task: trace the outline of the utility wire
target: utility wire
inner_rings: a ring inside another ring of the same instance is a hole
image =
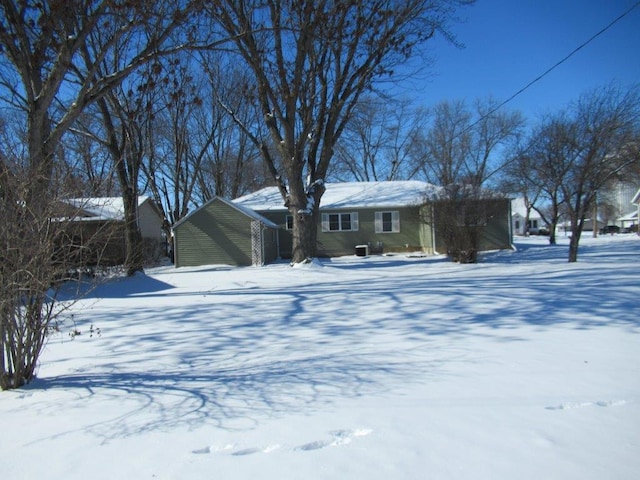
[[[563,58],[509,97],[497,106],[484,115],[470,126],[469,126],[467,130],[471,129],[480,122],[491,115],[528,89],[534,84],[539,81],[559,66],[565,62],[575,54],[612,27],[615,24],[630,13],[636,8],[640,6],[640,1],[638,1],[627,10],[620,15],[599,31],[593,35]]]

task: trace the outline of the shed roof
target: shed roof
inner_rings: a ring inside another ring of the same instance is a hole
[[[205,208],[215,201],[219,201],[238,211],[244,215],[263,224],[264,225],[271,228],[279,228],[278,225],[247,207],[230,201],[222,197],[215,196],[200,207],[190,213],[174,224],[171,229],[174,229],[189,219],[189,218],[200,210]]]
[[[326,190],[321,199],[320,209],[362,208],[383,207],[385,208],[411,206],[424,204],[427,198],[437,193],[438,188],[428,183],[420,181],[384,181],[380,182],[359,182],[325,183]],[[277,187],[268,187],[258,191],[238,198],[233,201],[236,205],[259,211],[269,211],[286,210],[283,204],[283,200]]]

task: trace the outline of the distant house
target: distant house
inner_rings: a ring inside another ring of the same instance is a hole
[[[321,200],[318,222],[318,255],[327,257],[365,253],[413,252],[430,253],[445,253],[446,247],[437,227],[428,221],[437,205],[426,201],[438,189],[426,183],[417,181],[329,183]],[[292,232],[293,220],[276,187],[269,187],[231,201],[216,197],[173,226],[176,266],[199,265],[218,263],[237,265],[249,265],[269,262],[275,258],[290,258],[292,253]],[[500,204],[500,214],[488,220],[481,243],[484,250],[511,247],[508,200],[491,200]],[[262,262],[256,262],[252,252],[263,251]]]
[[[583,231],[586,232],[593,232],[594,230],[594,222],[592,218],[588,218],[584,220],[583,225]],[[598,231],[607,225],[607,223],[601,219],[599,218],[598,218],[595,223],[595,227]],[[566,229],[570,231],[570,226]]]
[[[640,188],[633,197],[631,201],[631,203],[637,207],[636,215],[635,217],[636,221],[635,225],[640,225]],[[640,229],[638,229],[638,235],[640,235]]]
[[[638,212],[639,211],[635,210],[623,216],[616,219],[616,224],[620,226],[624,229],[631,229],[638,225]]]
[[[511,214],[512,230],[514,235],[538,234],[543,229],[547,228],[546,224],[542,219],[539,213],[535,209],[530,209],[528,221],[527,216],[526,205],[523,197],[519,197],[511,200]]]
[[[220,197],[215,197],[208,202],[182,219],[173,226],[173,238],[174,260],[176,267],[193,266],[213,264],[225,264],[237,266],[262,265],[278,258],[278,225],[247,208]]]
[[[124,206],[122,197],[94,197],[90,198],[72,198],[61,201],[59,209],[66,224],[67,235],[77,247],[83,249],[83,263],[91,265],[99,263],[103,265],[118,265],[124,263],[126,253],[124,235]],[[151,198],[141,195],[138,199],[138,224],[145,244],[145,249],[148,255],[155,257],[166,250],[166,240],[162,228],[164,220],[160,210]]]
[[[629,226],[628,217],[632,217],[631,212],[633,209],[632,202],[635,194],[638,190],[638,184],[629,180],[624,181],[618,181],[612,182],[599,192],[598,203],[598,218],[602,220],[605,225],[617,225],[621,227]]]

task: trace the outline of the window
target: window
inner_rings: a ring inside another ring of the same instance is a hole
[[[355,212],[351,213],[322,213],[322,232],[352,231],[356,231],[359,229],[358,220],[358,213]]]
[[[286,221],[285,226],[286,230],[293,230],[293,216],[291,215],[287,215],[286,217]]]
[[[386,212],[375,212],[375,233],[396,233],[400,232],[400,217],[398,211],[390,211]]]

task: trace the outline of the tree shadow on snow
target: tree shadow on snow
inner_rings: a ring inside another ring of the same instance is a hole
[[[94,434],[104,441],[178,427],[196,428],[205,424],[228,430],[246,430],[256,427],[262,419],[303,411],[308,413],[346,397],[355,398],[392,388],[406,378],[417,374],[425,366],[379,361],[367,356],[350,356],[322,355],[298,359],[267,362],[258,365],[221,368],[213,364],[193,366],[189,368],[142,372],[126,372],[82,373],[39,379],[23,389],[60,390],[68,394],[59,404],[48,402],[37,407],[61,414],[67,409],[80,408],[90,401],[117,402],[119,415],[100,418],[84,424],[75,420],[73,428],[58,433],[54,437],[60,437],[79,431]]]
[[[158,295],[170,300],[173,295],[193,295],[193,302],[147,302],[129,317],[123,304],[123,312],[92,310],[89,320],[104,331],[87,359],[74,359],[73,366],[83,365],[83,371],[39,379],[26,389],[55,389],[59,399],[37,404],[38,413],[71,412],[88,401],[120,403],[117,416],[109,416],[107,407],[100,418],[80,423],[59,435],[86,430],[107,440],[179,426],[195,427],[207,423],[228,430],[254,428],[263,418],[313,412],[339,402],[401,389],[406,383],[429,382],[448,374],[450,364],[477,361],[476,353],[460,340],[466,336],[485,336],[497,342],[525,341],[519,335],[519,327],[595,329],[615,325],[637,334],[640,327],[640,308],[637,302],[637,275],[629,268],[622,268],[594,250],[588,264],[569,264],[543,245],[523,251],[489,256],[486,263],[478,265],[439,265],[431,271],[428,260],[402,274],[402,261],[391,258],[385,266],[366,271],[361,265],[358,275],[320,275],[307,282],[304,276],[287,278],[290,285],[263,287],[258,282],[250,287],[228,284],[224,290],[171,292],[171,285],[151,278],[139,278],[107,286],[95,296]],[[638,262],[638,251],[623,245],[621,252]],[[502,261],[515,263],[512,273],[506,273]],[[597,276],[593,274],[594,263],[599,268]]]

